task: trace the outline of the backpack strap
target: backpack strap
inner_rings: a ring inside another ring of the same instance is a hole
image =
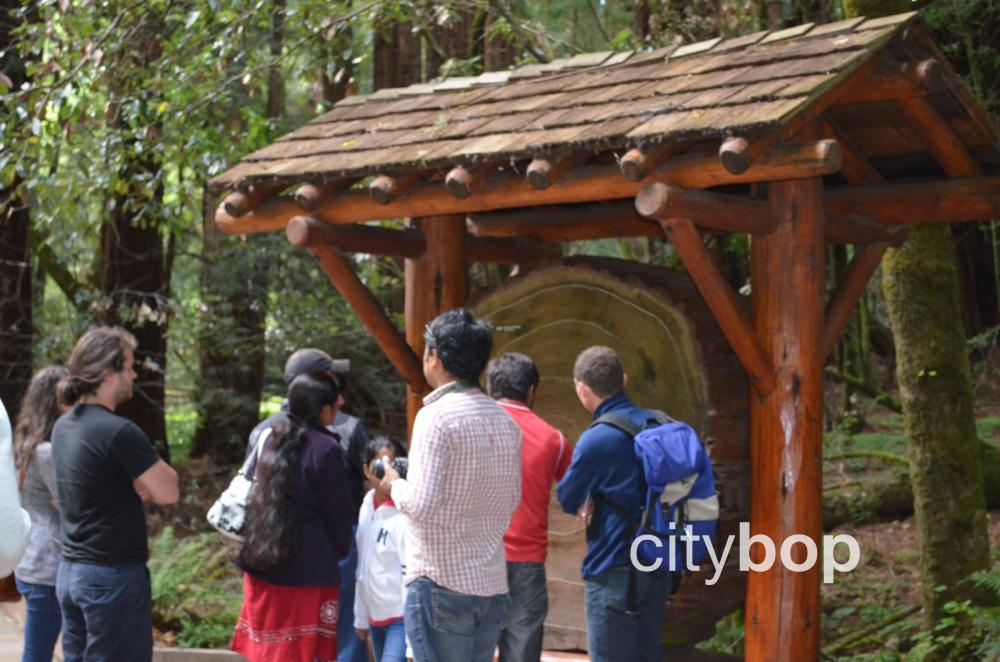
[[[602,415],[592,423],[589,427],[594,427],[602,423],[615,428],[633,438],[642,431],[642,427],[635,424],[627,417],[617,414],[608,412]]]

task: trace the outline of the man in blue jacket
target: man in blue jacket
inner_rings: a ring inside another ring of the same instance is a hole
[[[628,611],[629,553],[635,524],[640,518],[646,487],[641,465],[636,455],[632,438],[613,426],[602,423],[588,428],[580,437],[574,449],[570,467],[557,488],[557,496],[564,511],[571,514],[592,508],[592,518],[587,528],[588,549],[582,564],[590,659],[594,662],[651,661],[661,659],[660,637],[670,591],[669,574],[660,572],[634,572],[636,604],[635,612]],[[577,357],[574,368],[574,380],[577,397],[595,420],[608,412],[624,416],[642,427],[653,415],[635,405],[624,392],[627,382],[621,362],[614,349],[596,345],[584,351]]]

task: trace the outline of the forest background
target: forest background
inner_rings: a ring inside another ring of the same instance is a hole
[[[206,182],[249,153],[322,112],[347,95],[452,76],[470,75],[592,51],[642,49],[811,22],[824,23],[881,8],[849,0],[488,0],[337,2],[322,0],[0,0],[0,374],[0,396],[13,414],[34,369],[65,360],[81,331],[96,323],[121,324],[138,335],[139,388],[124,413],[140,423],[163,455],[176,464],[198,466],[206,475],[225,478],[242,455],[247,433],[265,408],[281,400],[283,360],[297,347],[316,346],[352,360],[347,408],[378,431],[405,436],[404,386],[369,335],[308,256],[279,236],[221,237],[210,220],[221,194],[207,189]],[[830,366],[827,423],[833,440],[871,429],[873,412],[898,412],[895,351],[888,304],[875,277]],[[979,398],[993,398],[1000,317],[1000,239],[995,221],[953,227],[963,327]],[[1000,6],[990,0],[914,1],[944,52],[995,121],[1000,113]],[[353,255],[359,275],[397,322],[402,322],[402,263],[388,258]],[[669,243],[659,239],[573,242],[567,252],[620,257],[680,268]],[[746,286],[748,252],[745,236],[711,241],[710,249],[735,287]],[[476,266],[471,282],[482,290],[500,283],[504,272]],[[831,282],[848,255],[831,252]]]

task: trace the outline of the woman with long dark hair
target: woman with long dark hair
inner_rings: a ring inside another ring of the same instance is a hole
[[[326,373],[306,373],[293,380],[288,389],[288,419],[276,424],[263,443],[255,474],[255,483],[248,508],[244,542],[237,563],[244,571],[244,600],[231,647],[253,662],[331,662],[337,658],[336,633],[341,579],[337,561],[348,553],[352,541],[353,505],[346,481],[343,453],[336,436],[327,430],[343,402],[336,377]]]
[[[21,501],[32,520],[29,544],[15,571],[16,584],[27,604],[22,662],[51,662],[55,644],[61,629],[61,611],[55,590],[56,576],[61,557],[58,511],[56,505],[56,492],[50,439],[54,423],[73,404],[65,401],[67,370],[61,366],[50,366],[35,374],[23,399],[14,433],[13,447]]]

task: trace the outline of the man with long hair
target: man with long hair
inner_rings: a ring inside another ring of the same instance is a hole
[[[151,590],[146,562],[148,558],[147,533],[143,501],[150,500],[158,504],[175,504],[179,497],[177,473],[158,456],[147,437],[136,424],[113,413],[133,395],[135,337],[120,328],[101,327],[90,330],[77,342],[68,362],[69,377],[66,397],[78,404],[56,422],[52,434],[52,453],[60,511],[63,551],[55,588],[63,611],[63,653],[65,662],[75,662],[86,659],[148,661],[152,658]]]
[[[414,421],[408,476],[404,479],[389,465],[381,486],[389,492],[399,511],[410,516],[411,526],[406,539],[406,580],[405,629],[417,662],[490,662],[510,606],[503,538],[521,493],[520,459],[521,431],[507,413],[479,388],[479,379],[491,353],[492,333],[485,323],[463,308],[438,315],[426,328],[423,373],[432,390]]]

